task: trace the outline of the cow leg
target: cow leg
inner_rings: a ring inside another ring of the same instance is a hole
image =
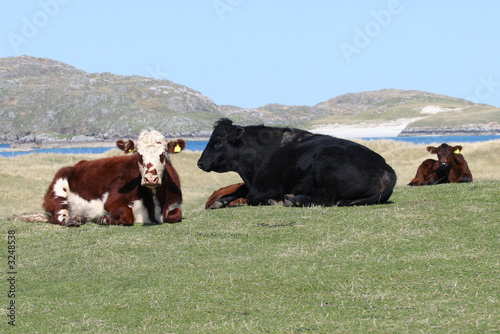
[[[71,217],[67,212],[67,210],[62,210],[57,213],[53,215],[50,216],[49,221],[51,223],[60,225],[68,227],[80,227],[81,224],[86,222],[86,221],[79,218],[84,218],[79,216],[75,217]]]
[[[431,159],[426,159],[418,168],[415,177],[408,184],[408,186],[416,186],[433,184],[437,182],[438,178],[436,174],[435,175],[435,170],[439,168],[439,164],[437,160]]]
[[[435,170],[427,176],[424,182],[422,182],[422,185],[433,185],[437,184],[448,183],[448,179],[449,169],[442,168],[440,167]]]
[[[461,177],[459,181],[459,183],[472,182],[472,178],[467,175],[465,175]]]
[[[167,216],[166,218],[166,222],[169,223],[176,223],[181,222],[182,218],[182,210],[179,208],[174,208],[174,209],[169,211]]]
[[[59,225],[66,226],[66,222],[69,218],[69,214],[68,210],[63,209],[65,210],[60,210],[56,212],[49,212],[49,221],[50,223]]]
[[[121,201],[112,202],[108,200],[104,205],[104,209],[110,214],[108,215],[104,215],[99,219],[98,223],[102,224],[113,225],[117,225],[132,226],[134,223],[134,217],[133,210],[125,203],[121,203]]]
[[[421,181],[416,178],[412,179],[408,184],[408,186],[417,186],[421,185],[420,182]]]
[[[71,217],[67,217],[65,224],[66,227],[79,227],[87,222],[87,220],[85,217],[78,215],[77,216]]]
[[[292,195],[285,195],[283,205],[287,207],[301,207],[310,206],[314,204],[315,204],[313,199],[311,196],[303,195],[296,195],[298,196]]]
[[[74,226],[74,223],[70,216],[69,204],[66,196],[58,196],[53,189],[55,180],[47,192],[45,196],[43,207],[49,216],[49,221],[50,223],[69,227]]]
[[[234,196],[232,194],[221,197],[208,207],[210,209],[217,209],[232,206],[231,203],[235,202],[233,201],[239,201],[237,202],[243,203],[245,196]]]
[[[97,224],[102,225],[115,225],[132,226],[134,222],[133,215],[133,213],[131,219],[127,217],[127,218],[122,215],[114,216],[116,215],[110,214],[108,215],[104,215],[100,217],[97,221]],[[116,211],[115,214],[117,214]]]
[[[274,192],[260,192],[252,190],[249,193],[246,197],[246,201],[248,205],[254,206],[263,205],[272,205],[281,200],[282,195],[277,194]]]
[[[60,208],[61,209],[54,212],[49,213],[49,222],[55,224],[64,226],[69,227],[79,227],[81,224],[85,222],[85,218],[80,216],[72,217],[69,214],[69,210],[67,209],[67,205],[62,205],[64,206]]]
[[[249,190],[246,184],[241,184],[235,191],[220,197],[217,200],[213,201],[212,195],[209,199],[205,205],[205,208],[214,209],[225,208],[223,207],[231,206],[231,203],[235,201],[243,202],[243,200],[248,194]]]

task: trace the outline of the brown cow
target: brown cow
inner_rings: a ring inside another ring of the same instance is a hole
[[[114,225],[132,225],[136,222],[151,223],[173,223],[182,221],[182,213],[181,209],[182,197],[179,177],[170,161],[170,154],[179,152],[185,148],[185,142],[180,139],[167,141],[158,131],[142,131],[136,143],[128,139],[116,141],[117,147],[126,152],[135,154],[100,159],[91,161],[81,161],[71,167],[64,167],[57,172],[46,193],[43,208],[48,214],[51,223],[67,226],[78,226],[88,220],[97,220],[98,223]]]
[[[426,149],[432,154],[437,154],[439,160],[429,159],[425,160],[418,168],[415,178],[407,185],[411,186],[428,185],[446,183],[472,182],[473,178],[466,161],[461,153],[462,146],[450,146],[444,143],[437,147],[430,146]]]
[[[249,192],[246,186],[243,182],[224,187],[217,190],[210,196],[205,205],[205,209],[216,209],[226,207],[241,205],[246,205],[245,195]],[[224,198],[220,200],[223,196]]]

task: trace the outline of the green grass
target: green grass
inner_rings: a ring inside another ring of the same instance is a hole
[[[7,241],[7,230],[16,230],[17,275],[16,290],[17,320],[16,331],[34,333],[75,332],[130,333],[137,332],[160,333],[375,333],[474,333],[497,332],[500,328],[499,262],[500,246],[500,181],[481,181],[470,184],[452,184],[429,187],[397,187],[389,205],[339,208],[242,207],[210,211],[193,207],[185,210],[183,222],[175,225],[111,227],[88,224],[74,230],[48,224],[0,220],[0,232]],[[3,284],[1,313],[6,314],[7,285]],[[2,256],[7,257],[7,243],[3,242]],[[7,317],[3,316],[2,329],[7,328]],[[7,271],[5,258],[2,271]]]

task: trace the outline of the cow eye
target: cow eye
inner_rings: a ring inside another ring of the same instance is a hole
[[[162,164],[165,162],[165,156],[163,153],[159,155],[160,161]]]
[[[222,139],[220,138],[216,138],[214,142],[214,146],[216,149],[220,149],[222,148],[224,144]]]
[[[141,164],[143,164],[143,159],[142,155],[137,153],[138,162]]]

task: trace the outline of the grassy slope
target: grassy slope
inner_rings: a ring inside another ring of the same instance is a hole
[[[465,100],[439,95],[416,91],[408,91],[382,90],[375,93],[380,102],[367,106],[367,109],[352,115],[345,115],[341,114],[324,117],[306,123],[307,126],[329,123],[338,123],[353,124],[363,122],[376,124],[401,119],[416,119],[411,123],[410,127],[426,127],[460,126],[472,124],[477,125],[485,125],[500,124],[500,109],[487,105],[474,105]],[[434,114],[423,114],[419,112],[426,106],[439,106],[443,108],[462,108],[462,111],[454,111],[442,112]],[[332,109],[336,105],[328,102],[324,102]],[[376,92],[366,92],[367,98]]]
[[[7,230],[16,230],[18,278],[16,284],[17,330],[21,332],[141,332],[161,333],[200,332],[287,332],[300,333],[333,331],[342,332],[486,332],[500,328],[498,277],[500,186],[497,172],[488,169],[488,152],[498,152],[499,141],[486,144],[465,146],[464,153],[477,181],[472,184],[458,184],[412,188],[403,186],[413,175],[417,166],[406,167],[402,161],[407,155],[416,161],[427,157],[423,147],[389,142],[371,143],[391,164],[393,155],[400,181],[388,205],[347,208],[320,208],[244,207],[213,211],[200,209],[206,196],[217,187],[238,181],[237,175],[198,172],[195,166],[198,153],[180,154],[174,158],[174,163],[181,175],[185,197],[185,219],[181,224],[144,227],[139,224],[130,228],[86,225],[78,229],[68,229],[48,224],[34,224],[0,220],[0,232],[6,240]],[[45,174],[70,162],[70,156],[39,155],[35,164],[28,158],[0,159],[0,183],[5,190],[0,198],[3,217],[10,212],[3,207],[9,202],[13,212],[36,210],[51,177]],[[7,295],[2,293],[1,305],[7,305]],[[7,256],[6,242],[2,255]]]
[[[466,109],[462,112],[442,112],[416,121],[411,124],[412,127],[423,127],[427,126],[431,127],[436,126],[457,126],[471,124],[482,124],[487,125],[493,123],[500,124],[500,109],[494,107],[479,106]]]

